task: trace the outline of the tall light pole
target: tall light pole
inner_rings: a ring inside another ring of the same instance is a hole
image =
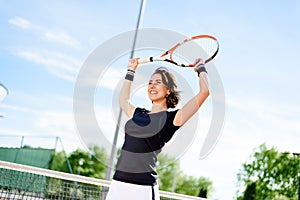
[[[117,143],[119,131],[119,128],[121,120],[122,112],[121,108],[120,107],[118,118],[116,127],[114,137],[113,143],[109,160],[107,166],[105,178],[106,180],[110,180],[112,173],[112,169],[116,155],[117,147]],[[134,51],[135,49],[138,32],[140,25],[141,20],[143,15],[146,3],[146,0],[141,0],[140,8],[137,22],[133,42],[130,58],[133,58],[134,56]]]

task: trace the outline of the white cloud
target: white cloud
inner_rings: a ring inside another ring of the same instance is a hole
[[[47,132],[51,132],[56,133],[54,132],[65,133],[74,133],[74,123],[72,115],[72,113],[67,111],[41,111],[37,113],[37,117],[35,123],[35,127],[39,128],[40,129],[47,130]]]
[[[63,44],[67,46],[74,47],[72,48],[79,49],[80,47],[80,42],[72,37],[68,34],[64,32],[54,32],[46,31],[48,32],[44,32],[42,38],[46,40],[58,43]]]
[[[49,28],[38,25],[28,20],[21,17],[15,17],[13,18],[8,20],[8,23],[22,29],[27,30],[34,31],[32,32],[38,36],[38,37],[43,39],[47,41],[53,42],[67,46],[71,47],[75,49],[80,49],[81,45],[79,41],[67,33],[63,31],[55,31],[49,30]]]
[[[34,113],[36,111],[30,108],[13,105],[5,104],[0,104],[0,108],[4,108],[5,109],[17,111],[26,112]]]
[[[17,54],[18,56],[31,62],[45,66],[47,71],[53,75],[66,80],[73,81],[75,80],[78,70],[82,62],[77,59],[58,52],[43,50],[39,51],[35,51],[26,49],[22,50],[17,50]],[[8,20],[8,23],[22,29],[30,31],[39,38],[41,38],[44,40],[71,47],[78,50],[81,46],[80,42],[74,38],[64,31],[55,31],[49,30],[49,28],[37,25],[30,21],[21,17],[15,17]]]
[[[20,28],[28,30],[30,30],[38,28],[39,27],[35,25],[28,20],[20,17],[14,17],[16,18],[9,19],[8,22],[13,25]]]
[[[274,99],[269,99],[257,97],[249,95],[243,95],[245,96],[235,97],[231,96],[227,99],[227,103],[228,109],[230,109],[232,113],[236,112],[240,113],[242,117],[239,118],[240,122],[243,121],[255,130],[259,129],[266,131],[273,131],[276,133],[282,132],[289,133],[296,133],[300,129],[299,120],[300,106],[291,104],[283,104],[278,102]]]
[[[20,50],[16,52],[18,56],[27,60],[43,66],[47,69],[47,71],[56,76],[64,79],[74,81],[80,66],[80,61],[74,58],[65,55],[60,53],[47,51],[36,51]]]
[[[124,70],[122,69],[108,68],[103,75],[99,81],[98,87],[102,87],[107,89],[114,90],[120,81],[122,81],[122,79],[121,79],[124,75]]]

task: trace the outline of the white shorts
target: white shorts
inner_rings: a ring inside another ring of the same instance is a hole
[[[112,180],[107,196],[106,195],[106,200],[123,200],[121,199],[128,200],[159,200],[159,192],[158,185],[151,186],[145,185],[140,185],[122,182],[120,181]]]

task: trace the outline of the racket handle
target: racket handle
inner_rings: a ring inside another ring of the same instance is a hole
[[[152,58],[153,57],[148,57],[150,58],[146,58],[140,59],[138,60],[138,64],[143,64],[148,63],[153,61]]]

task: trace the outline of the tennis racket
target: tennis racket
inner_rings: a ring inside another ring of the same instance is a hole
[[[214,59],[217,54],[219,50],[219,43],[217,39],[213,36],[209,35],[197,35],[190,38],[184,39],[182,42],[178,43],[168,50],[159,56],[146,58],[140,58],[138,61],[139,64],[149,63],[155,61],[163,61],[168,62],[181,67],[194,67],[194,61],[199,58],[203,59],[205,64]]]

